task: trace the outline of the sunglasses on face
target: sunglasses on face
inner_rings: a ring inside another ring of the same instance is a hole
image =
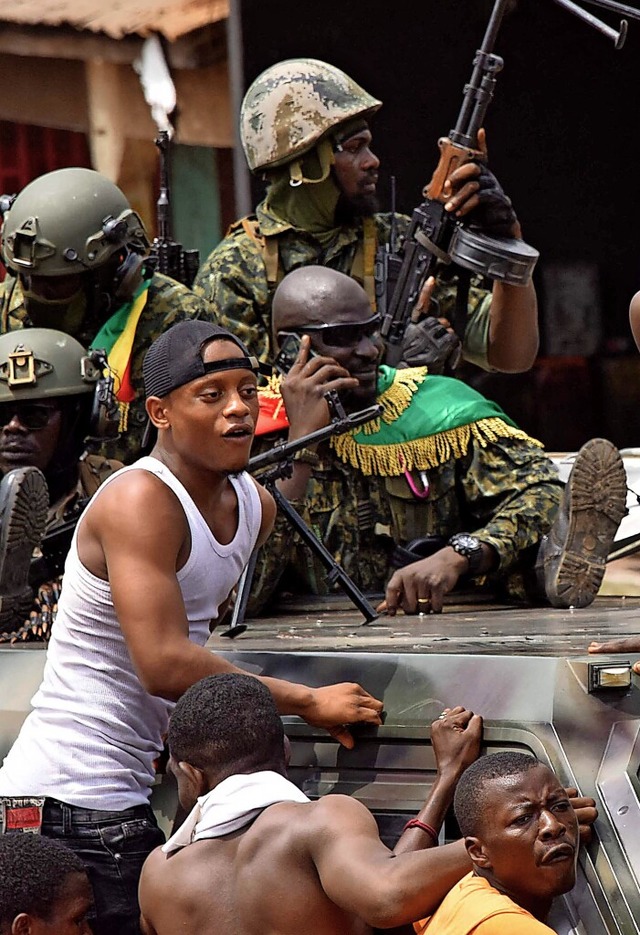
[[[16,417],[22,426],[31,431],[36,431],[45,428],[54,413],[58,411],[58,407],[41,403],[17,402],[0,403],[0,427],[5,427]]]
[[[335,325],[330,323],[317,325],[312,325],[295,328],[298,333],[318,334],[324,343],[329,346],[344,348],[357,345],[365,337],[374,342],[379,336],[381,319],[379,315],[376,315],[366,321],[358,324],[343,324]]]

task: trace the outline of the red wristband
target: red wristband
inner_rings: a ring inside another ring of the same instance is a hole
[[[418,819],[415,818],[408,821],[404,827],[403,832],[412,827],[419,828],[428,834],[432,839],[435,845],[437,846],[439,842],[439,838],[438,833],[434,827]]]

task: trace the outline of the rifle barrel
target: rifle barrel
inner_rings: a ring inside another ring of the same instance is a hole
[[[621,48],[626,34],[626,23],[622,22],[620,31],[616,30],[576,4],[571,0],[555,0],[555,2],[612,40],[617,48]]]
[[[348,415],[345,419],[334,422],[294,441],[278,445],[267,451],[250,459],[247,469],[251,473],[290,458],[298,451],[312,444],[316,444],[333,436],[345,433],[379,416],[382,411],[381,405],[375,405]]]
[[[615,0],[584,0],[586,2],[617,13],[618,14],[624,16],[628,16],[633,19],[640,20],[640,10],[618,2]]]

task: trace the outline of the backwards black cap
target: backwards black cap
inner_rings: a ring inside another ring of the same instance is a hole
[[[164,397],[177,388],[213,372],[235,369],[247,369],[257,373],[259,368],[258,360],[251,355],[246,347],[234,334],[219,326],[195,319],[183,321],[171,327],[152,343],[143,360],[143,374],[146,396]],[[205,364],[202,356],[204,348],[210,341],[215,339],[231,341],[243,351],[243,358],[230,358]]]

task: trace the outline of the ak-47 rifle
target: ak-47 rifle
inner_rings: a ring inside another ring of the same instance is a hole
[[[382,276],[385,264],[388,270],[386,282],[378,281],[378,302],[382,301],[382,318],[381,333],[387,343],[386,361],[393,365],[400,361],[402,343],[407,326],[411,320],[422,289],[428,277],[434,274],[437,265],[455,263],[464,268],[497,279],[519,285],[528,283],[539,253],[521,240],[491,237],[477,231],[471,231],[444,209],[447,199],[443,192],[445,182],[457,168],[470,161],[484,160],[485,156],[478,143],[478,131],[483,125],[487,109],[493,97],[497,75],[503,66],[503,59],[492,52],[508,0],[496,0],[481,47],[476,52],[471,79],[465,87],[462,106],[454,130],[439,140],[440,160],[431,180],[424,190],[425,199],[413,212],[410,227],[399,252],[392,254],[383,247],[379,252],[377,268]]]
[[[195,249],[184,249],[182,245],[172,239],[170,207],[169,160],[170,137],[168,131],[160,130],[155,142],[160,154],[160,190],[157,202],[157,222],[158,236],[154,239],[148,261],[149,266],[191,288],[199,267],[199,251]]]
[[[402,344],[407,326],[413,318],[420,294],[428,277],[434,275],[439,264],[455,264],[463,269],[515,285],[524,285],[530,280],[539,252],[521,240],[509,238],[497,238],[469,228],[444,209],[448,199],[443,193],[445,183],[456,169],[470,161],[482,162],[487,159],[478,142],[478,131],[483,126],[487,109],[493,97],[497,75],[503,67],[503,59],[494,52],[497,35],[509,0],[496,0],[481,46],[476,52],[471,79],[465,87],[462,106],[455,126],[446,137],[439,139],[440,159],[432,178],[423,191],[425,199],[413,212],[409,229],[398,251],[393,243],[379,248],[376,265],[376,295],[382,319],[381,332],[387,343],[386,362],[392,365],[397,364],[402,355]],[[622,48],[628,24],[623,20],[618,32],[578,6],[571,0],[554,1],[613,40],[617,49]],[[640,11],[611,0],[586,0],[599,6],[638,18]],[[454,324],[461,340],[466,322],[466,300]]]

